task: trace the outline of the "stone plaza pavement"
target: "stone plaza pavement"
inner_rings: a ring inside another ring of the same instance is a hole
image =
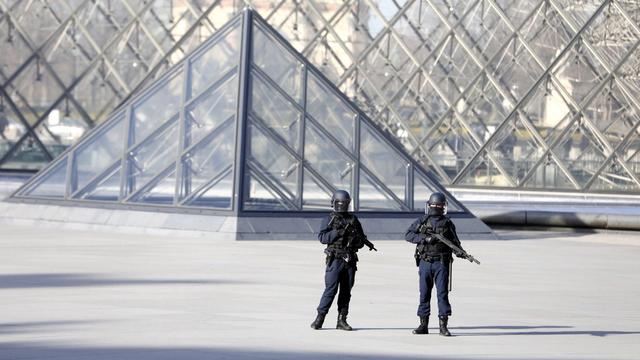
[[[321,331],[309,329],[323,286],[324,261],[321,244],[313,241],[231,241],[210,236],[201,238],[153,236],[6,226],[0,229],[0,359],[375,359],[640,359],[640,233],[497,230],[500,240],[475,240],[464,242],[466,249],[483,262],[480,266],[461,260],[455,261],[450,328],[455,337],[445,338],[437,335],[435,315],[431,320],[433,334],[418,336],[410,333],[417,323],[417,269],[413,261],[413,246],[403,241],[377,241],[378,253],[362,251],[349,320],[356,332],[335,331],[335,306]]]

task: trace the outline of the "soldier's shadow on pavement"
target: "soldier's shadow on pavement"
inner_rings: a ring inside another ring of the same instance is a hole
[[[595,330],[572,330],[574,326],[460,326],[458,327],[449,327],[454,336],[501,336],[524,335],[530,336],[537,335],[544,335],[548,336],[555,335],[587,335],[599,337],[605,337],[611,335],[627,335],[640,334],[640,331],[617,331]],[[502,330],[494,332],[492,331],[486,332],[467,332],[464,330]],[[437,332],[437,328],[432,329]]]
[[[495,326],[449,326],[449,330],[453,333],[452,336],[499,336],[522,335],[544,335],[548,336],[553,335],[587,335],[599,337],[605,337],[611,335],[629,335],[640,334],[640,331],[608,331],[600,330],[586,331],[572,330],[574,326],[558,326],[554,325],[544,326],[506,326],[499,325]],[[388,327],[382,327],[378,328],[354,328],[354,331],[384,331],[401,330],[412,331],[413,327],[398,327],[394,328]],[[429,327],[429,334],[438,334],[440,328],[436,327]],[[501,330],[495,331],[469,332],[466,330]]]

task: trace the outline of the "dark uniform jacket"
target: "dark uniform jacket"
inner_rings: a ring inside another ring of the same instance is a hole
[[[455,226],[449,217],[445,215],[424,215],[414,221],[405,233],[405,240],[418,245],[418,250],[420,257],[429,256],[450,256],[452,252],[451,248],[434,237],[425,234],[419,233],[420,226],[424,223],[429,224],[430,231],[440,233],[455,244],[462,249],[461,244],[456,232]]]
[[[356,215],[348,213],[340,213],[332,212],[327,218],[323,219],[318,236],[319,241],[323,244],[328,244],[325,251],[328,255],[332,253],[337,254],[349,253],[354,254],[359,249],[363,247],[365,236],[361,225]],[[354,260],[357,261],[357,256]]]

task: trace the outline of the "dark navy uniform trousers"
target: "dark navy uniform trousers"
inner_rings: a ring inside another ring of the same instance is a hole
[[[451,316],[451,307],[448,296],[449,269],[448,262],[437,261],[429,262],[422,259],[419,264],[419,281],[420,293],[419,304],[417,312],[417,316],[429,316],[431,311],[430,306],[431,295],[432,289],[435,285],[437,291],[438,307],[438,316]]]
[[[351,290],[355,282],[355,278],[356,268],[355,264],[349,264],[340,258],[335,258],[330,265],[326,265],[325,278],[325,289],[321,297],[319,305],[317,309],[318,313],[327,314],[332,303],[339,290],[337,304],[339,313],[344,315],[348,314],[349,304],[351,296]]]

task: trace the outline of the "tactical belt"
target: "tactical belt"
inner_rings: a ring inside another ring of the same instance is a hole
[[[451,260],[451,256],[448,254],[441,254],[433,255],[425,254],[420,256],[421,259],[426,261],[427,262],[447,261]]]

